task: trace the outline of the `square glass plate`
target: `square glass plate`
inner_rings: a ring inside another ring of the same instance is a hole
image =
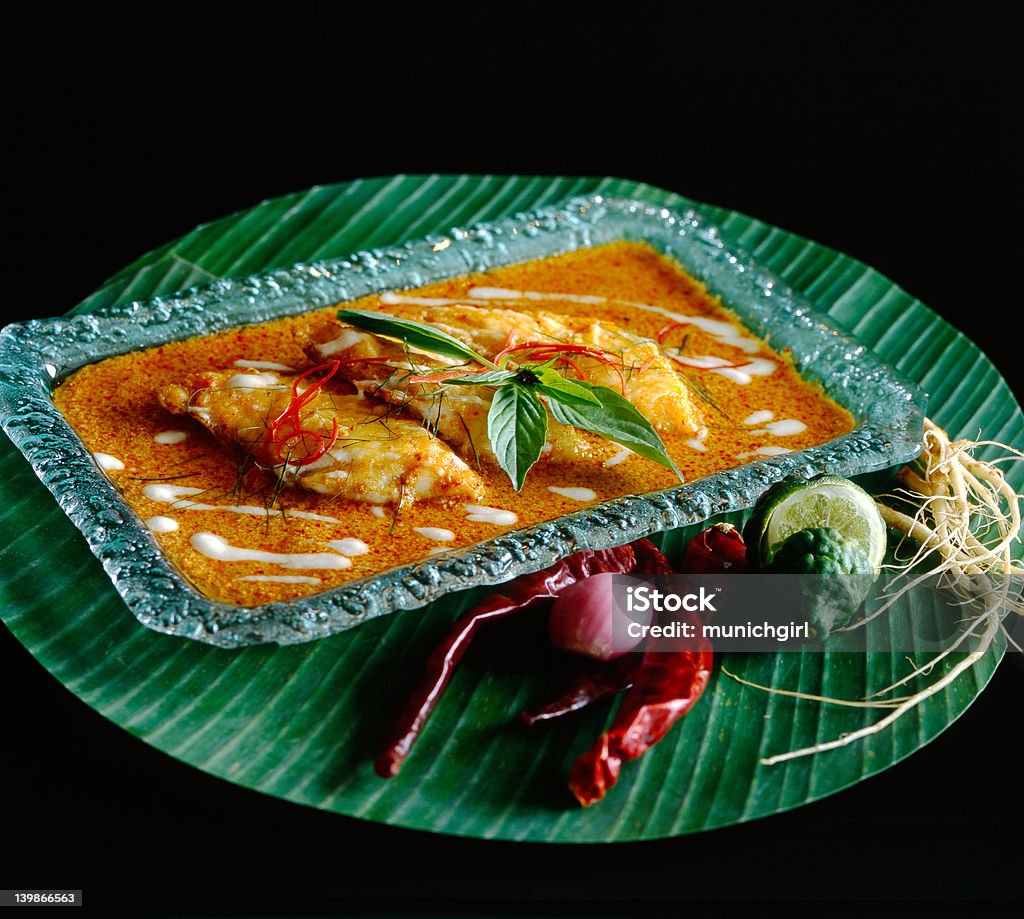
[[[226,647],[306,641],[343,631],[376,616],[421,607],[450,592],[500,582],[541,569],[582,548],[606,548],[753,505],[766,489],[789,473],[857,475],[910,461],[920,450],[925,394],[732,244],[696,210],[681,211],[599,196],[569,199],[562,205],[389,248],[213,284],[165,297],[113,307],[87,315],[39,320],[9,326],[0,333],[0,424],[84,536],[134,615],[149,628]],[[162,553],[154,537],[124,501],[53,403],[52,389],[74,369],[114,355],[242,325],[293,315],[390,289],[398,290],[619,240],[642,241],[669,256],[722,300],[745,327],[778,350],[788,349],[798,369],[853,415],[855,430],[821,446],[760,460],[656,493],[625,496],[469,547],[389,570],[309,597],[246,608],[211,600],[196,591]]]

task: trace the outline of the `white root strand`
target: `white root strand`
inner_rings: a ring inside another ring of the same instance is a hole
[[[784,690],[770,687],[748,680],[733,673],[722,666],[722,672],[741,684],[760,690],[779,695],[810,701],[814,701],[848,707],[865,708],[896,708],[904,699],[897,699],[870,701],[846,700],[806,693],[800,691]]]
[[[888,693],[906,684],[918,676],[928,674],[933,668],[950,654],[955,652],[967,639],[973,635],[977,627],[985,619],[977,619],[952,643],[950,647],[938,654],[923,665],[917,667],[898,681],[882,689],[870,694],[867,698],[871,699]]]
[[[839,748],[880,732],[921,703],[952,683],[963,673],[984,657],[999,631],[1000,621],[995,612],[987,614],[989,623],[977,649],[969,654],[943,677],[907,699],[885,717],[874,724],[831,741],[762,759],[761,764],[772,765],[804,756]]]

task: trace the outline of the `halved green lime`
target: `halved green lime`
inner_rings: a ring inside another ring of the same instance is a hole
[[[810,479],[799,479],[783,482],[761,499],[745,531],[748,552],[756,546],[758,568],[768,563],[776,548],[795,532],[809,528],[828,527],[838,532],[843,540],[859,543],[876,570],[880,568],[884,558],[887,537],[886,528],[872,497],[860,487],[848,479],[826,474]]]

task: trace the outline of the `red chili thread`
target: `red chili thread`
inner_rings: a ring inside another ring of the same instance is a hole
[[[321,433],[303,427],[300,410],[314,399],[323,387],[336,373],[342,362],[336,360],[312,367],[295,378],[292,387],[292,397],[284,410],[271,424],[269,430],[271,442],[276,445],[277,458],[291,465],[306,466],[321,458],[335,445],[338,433],[338,422],[336,417],[332,419],[331,439],[327,440]],[[316,445],[302,457],[294,458],[285,454],[297,444],[306,445],[306,438],[312,438]],[[312,375],[325,370],[326,374],[300,393],[298,389],[300,383]]]
[[[575,371],[578,379],[583,379],[584,375],[578,364],[570,358],[563,356],[561,361]]]
[[[682,328],[693,324],[692,323],[675,321],[665,326],[657,333],[656,338],[659,344],[663,342],[664,338],[672,331],[678,328]]]
[[[500,364],[504,358],[518,351],[529,351],[532,357],[560,356],[575,369],[582,379],[583,375],[576,364],[563,355],[570,354],[578,354],[592,358],[612,368],[620,378],[620,387],[625,395],[625,379],[621,369],[622,359],[614,360],[608,356],[609,352],[581,345],[564,344],[553,342],[526,342],[517,345],[507,346],[494,356],[494,362]]]
[[[652,355],[637,368],[636,372],[638,376],[643,374],[657,358],[657,355]]]
[[[495,363],[500,363],[503,358],[515,352],[526,350],[533,352],[575,353],[587,355],[604,363],[611,364],[616,362],[608,357],[608,352],[587,346],[567,344],[552,342],[527,342],[505,347],[493,357]]]

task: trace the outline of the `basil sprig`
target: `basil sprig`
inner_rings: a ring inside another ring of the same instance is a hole
[[[462,342],[434,327],[387,314],[355,310],[339,310],[337,318],[351,325],[376,335],[394,339],[418,350],[458,360],[475,362],[489,369],[483,372],[450,377],[439,381],[439,385],[486,385],[496,388],[488,414],[488,433],[496,459],[518,492],[522,489],[528,470],[538,461],[546,439],[548,418],[541,396],[545,397],[552,414],[558,422],[598,434],[670,469],[683,479],[654,428],[632,403],[611,388],[565,377],[553,368],[554,360],[541,364],[520,363],[514,371],[497,364],[474,351]]]
[[[487,418],[489,436],[495,456],[500,466],[509,476],[516,490],[520,492],[528,471],[538,460],[545,442],[548,424],[547,411],[534,390],[512,381],[512,383],[498,386],[494,394]]]

